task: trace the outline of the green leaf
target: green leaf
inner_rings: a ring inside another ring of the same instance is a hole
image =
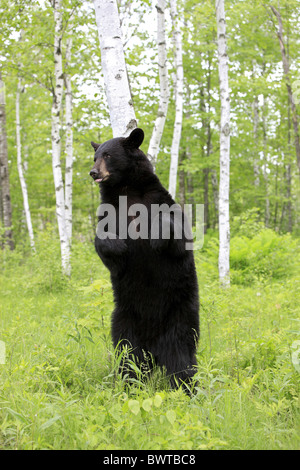
[[[176,419],[176,412],[173,410],[168,410],[166,413],[166,417],[169,422],[173,425]]]
[[[161,396],[160,395],[156,395],[153,400],[153,403],[155,407],[159,408],[161,406],[162,402],[163,401]]]
[[[21,414],[10,408],[6,407],[5,409],[13,416],[17,419],[27,424],[28,422],[27,418]]]
[[[48,420],[39,426],[39,430],[43,430],[48,428],[58,420],[62,418],[61,417],[60,415],[55,415],[54,417]]]
[[[140,410],[140,406],[139,401],[135,400],[129,400],[128,405],[129,410],[134,414],[136,415],[138,414]]]
[[[151,410],[153,401],[151,398],[147,398],[149,399],[145,399],[142,404],[142,408],[147,412],[149,412]]]

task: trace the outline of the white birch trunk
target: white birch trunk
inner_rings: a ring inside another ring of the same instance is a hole
[[[22,192],[23,200],[23,205],[25,214],[26,222],[30,240],[30,244],[33,251],[35,251],[34,235],[32,225],[31,216],[28,197],[27,186],[23,171],[22,158],[21,132],[20,115],[20,94],[22,90],[22,82],[20,77],[18,83],[16,97],[16,132],[17,154],[17,165],[20,182]]]
[[[177,0],[171,0],[170,2],[175,48],[176,85],[175,105],[176,109],[175,114],[175,119],[171,151],[171,161],[169,179],[169,192],[174,199],[176,195],[176,189],[178,165],[178,161],[180,144],[182,126],[183,104],[183,74],[182,51],[182,37],[180,21],[177,9]]]
[[[65,75],[65,86],[66,90],[65,103],[66,137],[65,151],[66,149],[65,176],[65,214],[66,228],[69,245],[71,246],[72,232],[72,191],[73,169],[73,135],[72,102],[72,98],[71,77],[67,72]],[[66,67],[70,63],[72,46],[72,37],[69,35],[66,45]],[[72,22],[70,25],[70,31],[72,31]]]
[[[98,30],[101,52],[101,61],[105,84],[111,124],[114,137],[127,136],[137,125],[129,84],[125,60],[120,22],[116,0],[94,0],[95,13]]]
[[[56,213],[58,225],[61,251],[62,268],[65,275],[70,275],[70,248],[67,235],[65,213],[65,203],[64,188],[60,156],[61,150],[60,123],[60,116],[63,92],[63,80],[62,57],[61,45],[62,41],[62,13],[61,0],[53,0],[55,30],[54,47],[55,81],[53,93],[52,116],[52,163],[55,189],[56,199]]]
[[[229,258],[230,254],[230,234],[229,211],[230,153],[230,102],[228,78],[228,62],[226,38],[226,28],[224,4],[224,0],[216,0],[216,13],[217,23],[218,45],[218,55],[219,75],[220,89],[221,111],[220,134],[220,170],[219,193],[219,278],[224,286],[229,286],[230,282],[229,274],[230,270]]]
[[[155,169],[159,147],[165,123],[168,108],[169,98],[168,72],[167,65],[167,53],[165,31],[165,8],[166,4],[165,0],[158,0],[156,5],[157,13],[157,35],[158,57],[158,62],[160,86],[160,97],[157,115],[150,141],[147,155]]]

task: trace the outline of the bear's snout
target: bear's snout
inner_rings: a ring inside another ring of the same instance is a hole
[[[91,173],[89,173],[91,177],[95,179],[98,175],[98,171],[97,170],[93,168],[90,172]]]

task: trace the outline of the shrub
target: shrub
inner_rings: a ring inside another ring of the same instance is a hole
[[[290,234],[280,235],[269,229],[265,229],[260,231],[251,239],[244,236],[236,236],[231,241],[230,261],[232,273],[232,282],[239,284],[245,284],[250,283],[256,280],[262,280],[265,278],[282,279],[293,275],[296,271],[299,260],[299,247],[296,240],[293,239]]]
[[[238,236],[244,236],[250,238],[257,234],[264,229],[264,223],[260,219],[260,210],[257,208],[252,208],[239,215],[234,217],[231,226],[231,237]]]

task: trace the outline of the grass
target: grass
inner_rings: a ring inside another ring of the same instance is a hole
[[[117,367],[110,339],[110,314],[114,305],[108,274],[95,255],[92,245],[78,243],[73,249],[73,273],[70,282],[60,276],[59,251],[50,234],[46,233],[39,238],[38,255],[25,257],[20,253],[2,254],[3,270],[1,274],[0,339],[6,344],[6,362],[0,365],[0,449],[144,449],[148,450],[245,449],[299,449],[299,373],[291,358],[295,341],[299,340],[299,318],[300,278],[298,274],[284,278],[260,277],[247,284],[239,281],[226,291],[218,286],[215,266],[205,251],[196,253],[201,299],[201,336],[198,353],[199,368],[197,376],[200,385],[194,398],[188,398],[181,390],[171,391],[166,380],[158,370],[147,384],[139,381],[128,390],[116,373]]]

